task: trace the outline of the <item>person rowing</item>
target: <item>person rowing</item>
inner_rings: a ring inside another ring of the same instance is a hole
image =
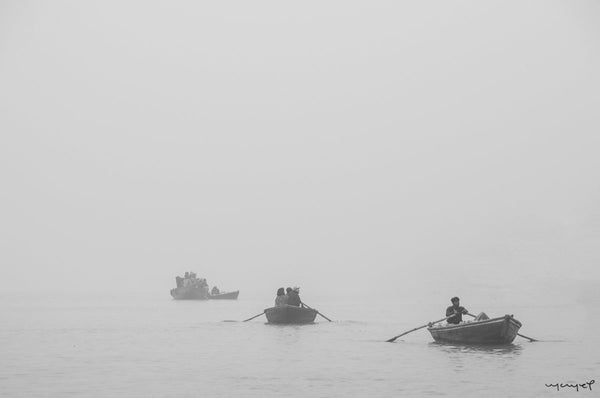
[[[451,300],[452,305],[446,308],[446,316],[455,315],[452,317],[447,319],[448,324],[458,324],[462,322],[462,315],[468,313],[468,310],[461,306],[460,305],[460,299],[457,297],[453,297]]]
[[[449,315],[455,314],[455,316],[446,320],[450,324],[458,324],[462,322],[462,315],[467,314],[473,317],[475,321],[482,321],[490,318],[484,312],[480,312],[477,316],[470,314],[464,307],[460,306],[460,301],[458,297],[453,297],[451,300],[453,306],[449,306],[446,311],[446,316],[451,316]]]
[[[286,290],[287,290],[287,294],[288,298],[287,304],[290,305],[300,307],[301,305],[301,300],[299,296],[299,288],[295,287],[292,289],[288,287]]]

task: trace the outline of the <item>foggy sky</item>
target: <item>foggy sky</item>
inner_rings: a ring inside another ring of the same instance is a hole
[[[327,2],[238,1],[210,2],[100,1],[1,1],[0,6],[0,284],[1,290],[68,289],[85,286],[95,290],[148,289],[167,295],[176,275],[192,269],[223,289],[268,290],[270,296],[278,286],[301,285],[304,291],[394,289],[454,285],[465,289],[481,280],[528,279],[534,284],[556,278],[600,280],[600,116],[600,3],[593,1]]]

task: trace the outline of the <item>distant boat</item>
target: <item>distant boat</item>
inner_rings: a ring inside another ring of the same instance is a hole
[[[318,311],[314,309],[305,308],[287,305],[280,307],[273,307],[263,310],[269,323],[274,324],[306,324],[313,323],[317,315]]]
[[[510,344],[515,338],[522,324],[511,315],[504,315],[506,316],[478,321],[466,322],[458,324],[451,324],[429,327],[428,330],[435,341],[440,342],[467,344]]]
[[[171,289],[170,293],[173,298],[177,300],[209,300],[209,293],[207,288],[196,287],[192,286],[186,287],[179,287]]]
[[[237,299],[239,294],[239,290],[231,292],[221,292],[217,294],[210,294],[208,295],[208,299],[213,300],[235,300]]]

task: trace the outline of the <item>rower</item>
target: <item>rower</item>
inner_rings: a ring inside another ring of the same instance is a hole
[[[456,297],[451,298],[452,306],[447,307],[446,316],[455,315],[447,320],[448,323],[453,324],[459,324],[462,320],[462,314],[467,314],[468,312],[464,307],[460,306],[460,298]]]
[[[294,289],[288,288],[286,289],[287,293],[288,299],[287,303],[288,305],[300,307],[301,305],[301,301],[299,295],[299,289],[298,287],[294,287]]]

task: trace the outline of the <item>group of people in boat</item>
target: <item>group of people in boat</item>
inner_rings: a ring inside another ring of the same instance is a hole
[[[285,289],[282,287],[277,290],[277,295],[275,301],[275,307],[282,307],[287,305],[300,307],[304,307],[304,306],[299,296],[299,292],[300,288],[296,287],[292,288],[288,287]]]
[[[204,290],[208,295],[209,287],[206,279],[197,277],[196,273],[189,271],[190,272],[185,272],[184,277],[176,276],[176,284],[178,288],[184,287],[188,287],[193,288]],[[210,292],[213,296],[221,293],[217,286],[214,286]]]
[[[446,317],[451,317],[447,319],[447,323],[452,324],[459,324],[463,322],[462,315],[470,314],[468,310],[460,305],[460,301],[459,297],[452,297],[451,300],[452,305],[446,308]],[[489,319],[489,317],[484,313],[482,312],[476,316],[474,320],[477,321]]]
[[[176,276],[176,283],[177,287],[185,287],[204,288],[208,289],[208,284],[206,279],[200,278],[197,277],[196,273],[192,272],[185,272],[184,277]]]

